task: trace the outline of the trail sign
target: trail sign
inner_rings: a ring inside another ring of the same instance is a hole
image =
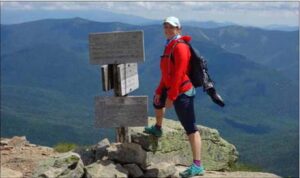
[[[143,126],[147,125],[147,119],[148,115],[147,112],[148,104],[148,100],[147,96],[135,96],[121,97],[99,96],[95,96],[95,123],[96,127],[103,128],[119,127],[136,126]]]
[[[132,31],[128,32],[120,32],[98,33],[93,33],[89,34],[89,44],[90,64],[98,64],[102,65],[109,64],[119,64],[139,62],[144,62],[144,50],[143,31]]]
[[[137,63],[129,63],[127,64],[120,64],[119,63],[117,72],[118,78],[118,91],[121,96],[127,95],[129,93],[139,88],[138,72]]]
[[[103,91],[107,91],[114,89],[115,97],[101,96],[95,96],[95,123],[96,127],[105,128],[116,127],[117,135],[117,142],[130,142],[130,133],[127,127],[134,126],[143,126],[147,125],[148,96],[136,96],[122,97],[125,96],[139,87],[138,72],[137,63],[145,61],[144,48],[143,31],[133,31],[129,32],[93,33],[89,34],[89,45],[90,63],[93,64],[101,65],[102,81]]]
[[[125,64],[119,64],[114,67],[110,64],[101,66],[102,80],[102,85],[103,91],[108,91],[111,89],[115,89],[115,91],[118,95],[119,96],[124,96],[133,91],[137,89],[138,89],[139,85],[138,74],[138,70],[137,63],[129,63]],[[113,78],[116,77],[116,79]],[[116,80],[116,82],[113,81]]]

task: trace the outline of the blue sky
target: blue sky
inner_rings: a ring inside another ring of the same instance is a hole
[[[262,26],[273,24],[281,25],[298,26],[299,22],[299,2],[266,2],[262,1],[258,2],[250,1],[244,2],[240,1],[238,2],[234,1],[214,2],[195,1],[167,2],[136,1],[126,2],[110,2],[106,1],[98,2],[78,2],[74,1],[62,2],[54,2],[56,1],[48,2],[11,2],[7,1],[5,2],[1,2],[1,8],[8,10],[28,10],[28,12],[36,10],[42,10],[46,12],[59,10],[68,11],[78,11],[78,13],[85,11],[89,11],[106,10],[112,12],[138,16],[150,19],[160,20],[167,16],[173,15],[178,17],[182,20],[204,21],[231,22],[243,25]]]

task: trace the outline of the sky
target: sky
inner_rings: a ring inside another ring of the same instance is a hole
[[[243,25],[264,26],[274,24],[280,25],[299,26],[299,2],[293,1],[270,2],[262,1],[221,1],[214,2],[202,1],[179,1],[175,2],[170,1],[166,2],[152,1],[131,1],[127,2],[105,1],[97,2],[93,1],[87,2],[70,1],[60,2],[55,1],[49,2],[50,1],[41,2],[1,1],[1,9],[18,10],[26,10],[30,11],[39,10],[49,11],[61,10],[65,11],[76,10],[79,14],[81,11],[96,10],[100,9],[112,12],[138,16],[150,19],[161,20],[168,16],[177,16],[180,20],[191,21],[206,21],[227,22],[231,22]]]

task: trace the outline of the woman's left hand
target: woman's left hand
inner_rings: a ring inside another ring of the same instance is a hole
[[[173,101],[168,98],[167,99],[165,105],[166,108],[171,108],[173,105]]]

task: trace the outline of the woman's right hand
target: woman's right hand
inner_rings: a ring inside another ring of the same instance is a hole
[[[160,99],[161,95],[155,94],[154,99],[154,103],[157,105],[161,104],[160,103]]]

